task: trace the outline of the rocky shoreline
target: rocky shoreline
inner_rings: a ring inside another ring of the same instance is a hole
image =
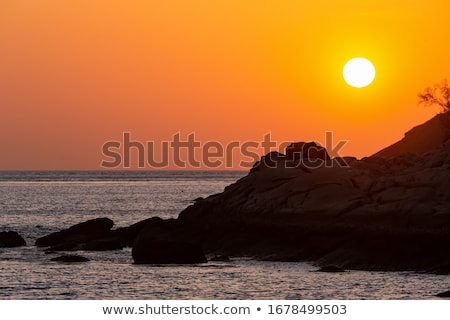
[[[414,152],[412,139],[425,135],[432,122],[434,132],[437,121],[433,120],[410,131],[402,141],[384,150],[385,158],[377,155],[359,160],[350,157],[331,159],[325,149],[312,142],[291,144],[284,154],[273,152],[264,156],[245,177],[230,185],[221,193],[198,199],[179,214],[179,218],[165,220],[155,217],[141,221],[128,227],[113,229],[114,222],[107,218],[94,219],[37,239],[35,245],[44,248],[47,253],[62,251],[92,251],[115,250],[131,246],[134,263],[172,263],[201,263],[213,258],[226,260],[230,256],[243,256],[263,260],[290,261],[306,261],[331,270],[351,269],[389,271],[411,271],[450,275],[450,129],[444,128],[438,129],[440,144],[430,142],[429,149],[420,143],[420,152]],[[13,245],[25,245],[14,233],[1,233],[0,245],[4,247],[11,243],[11,237],[16,241]]]
[[[384,157],[377,155],[359,160],[350,157],[330,159],[322,148],[313,143],[299,143],[291,145],[284,154],[271,153],[261,158],[248,175],[225,189],[222,193],[197,201],[179,214],[179,220],[196,229],[203,236],[199,240],[209,253],[217,251],[229,255],[242,255],[268,260],[291,261],[309,261],[321,266],[330,264],[347,269],[391,271],[413,271],[450,274],[450,130],[448,113],[436,116],[428,122],[409,131],[403,140],[383,150]]]

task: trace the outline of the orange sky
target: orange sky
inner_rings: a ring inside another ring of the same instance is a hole
[[[178,131],[183,138],[194,131],[199,141],[260,141],[268,131],[276,141],[324,141],[325,131],[333,131],[336,140],[349,140],[342,155],[366,156],[400,139],[404,132],[432,117],[439,109],[417,106],[417,92],[450,76],[450,48],[448,41],[450,3],[446,1],[349,1],[281,1],[193,0],[118,1],[2,0],[0,4],[0,169],[98,169],[102,158],[101,145],[110,140],[121,140],[122,132],[130,132],[134,140],[169,140]],[[341,74],[344,63],[354,56],[364,56],[374,63],[378,74],[370,87],[359,89],[346,86]]]

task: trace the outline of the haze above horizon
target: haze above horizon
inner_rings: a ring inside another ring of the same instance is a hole
[[[127,2],[115,0],[65,2],[52,0],[7,0],[0,3],[0,144],[2,151],[0,170],[96,170],[103,158],[101,147],[107,141],[120,140],[124,132],[130,132],[135,140],[160,142],[170,140],[178,131],[184,137],[193,132],[200,141],[216,141],[225,145],[231,141],[259,141],[269,131],[275,141],[323,141],[325,132],[332,131],[335,141],[348,140],[342,155],[367,156],[401,139],[406,131],[426,121],[439,111],[435,108],[417,106],[417,92],[450,76],[450,47],[445,41],[450,25],[448,18],[450,3],[446,1],[411,2],[407,1],[321,1],[308,2],[288,1],[277,3],[270,1],[141,1]],[[342,67],[352,57],[365,57],[375,65],[377,74],[373,84],[363,88],[351,88],[342,77]]]

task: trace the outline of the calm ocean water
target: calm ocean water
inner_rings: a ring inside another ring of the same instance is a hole
[[[131,249],[102,252],[82,252],[78,253],[91,259],[89,263],[75,264],[62,264],[49,261],[51,257],[33,245],[36,238],[86,220],[98,217],[109,217],[114,221],[116,227],[125,226],[153,216],[174,217],[194,199],[222,191],[224,187],[243,176],[244,172],[184,172],[180,171],[138,172],[113,172],[93,171],[89,172],[0,172],[0,231],[13,230],[23,235],[28,243],[28,247],[0,249],[0,299],[433,299],[435,294],[450,289],[450,277],[404,272],[373,272],[353,271],[341,274],[314,273],[315,267],[306,263],[292,263],[262,262],[241,258],[226,262],[218,262],[185,266],[145,266],[132,264]]]

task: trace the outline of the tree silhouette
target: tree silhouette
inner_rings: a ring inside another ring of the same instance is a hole
[[[422,92],[418,94],[419,104],[422,104],[426,106],[437,105],[442,108],[442,113],[447,113],[450,109],[450,88],[448,84],[447,80],[443,80],[440,84],[437,84],[432,87],[428,87]]]

